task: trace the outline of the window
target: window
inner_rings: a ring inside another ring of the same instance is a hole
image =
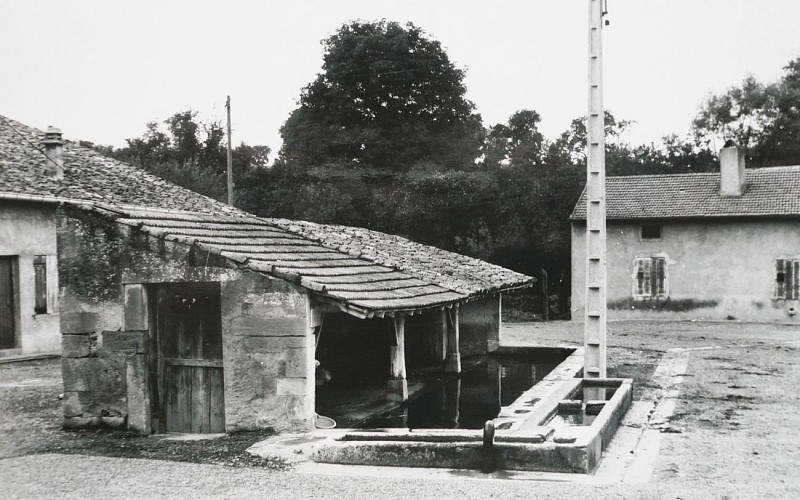
[[[17,335],[16,314],[16,299],[17,265],[17,258],[13,256],[0,256],[0,349],[6,349],[19,347],[19,343]]]
[[[666,259],[663,257],[646,257],[635,259],[634,268],[634,287],[633,294],[635,298],[643,299],[650,298],[661,298],[666,297],[667,293],[666,278]]]
[[[777,259],[775,267],[775,299],[795,300],[800,299],[800,259]]]
[[[645,224],[641,226],[641,239],[661,239],[661,225],[653,224]]]
[[[48,310],[47,305],[47,279],[46,256],[40,255],[34,257],[33,266],[34,264],[34,282],[35,295],[34,314],[47,314]]]

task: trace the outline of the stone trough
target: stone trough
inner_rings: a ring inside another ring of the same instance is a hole
[[[602,451],[606,448],[632,401],[631,379],[582,379],[583,353],[579,348],[540,382],[525,392],[510,405],[503,407],[496,418],[487,422],[484,430],[438,429],[400,429],[340,430],[314,447],[310,458],[317,462],[341,464],[493,470],[524,470],[556,472],[591,473],[599,463]],[[506,352],[524,353],[525,348],[503,348]]]

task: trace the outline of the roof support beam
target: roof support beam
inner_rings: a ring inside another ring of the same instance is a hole
[[[449,312],[448,316],[450,320],[447,325],[447,354],[445,362],[445,372],[450,373],[461,373],[461,362],[459,344],[460,340],[459,323],[459,306],[456,304]]]
[[[387,384],[387,400],[402,402],[408,400],[408,391],[406,375],[405,348],[404,334],[405,326],[405,316],[401,314],[397,314],[394,318],[395,339],[394,344],[390,348],[390,378]]]

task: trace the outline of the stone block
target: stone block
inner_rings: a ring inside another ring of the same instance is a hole
[[[62,405],[63,415],[66,417],[72,417],[81,416],[84,412],[86,407],[85,402],[81,400],[81,393],[72,391],[74,392],[66,392],[63,394]]]
[[[276,352],[283,352],[287,349],[294,349],[303,348],[308,346],[309,340],[306,336],[249,336],[244,338],[244,347],[247,352],[257,353]]]
[[[149,434],[151,431],[151,413],[149,387],[149,374],[148,357],[142,354],[136,354],[127,359],[126,373],[128,429],[144,434]]]
[[[84,428],[95,427],[99,426],[100,422],[100,417],[65,417],[63,421],[63,429],[69,429]]]
[[[282,378],[277,380],[277,395],[288,395],[305,396],[308,391],[308,384],[306,378]]]
[[[306,377],[310,375],[308,372],[309,360],[307,359],[310,354],[310,351],[304,348],[294,348],[286,350],[285,377]]]
[[[121,359],[111,358],[62,358],[62,373],[65,392],[76,391],[80,392],[93,391],[112,395],[121,393],[121,388],[125,383],[125,366]]]
[[[107,427],[114,428],[119,428],[125,426],[126,421],[125,417],[107,417],[103,416],[105,417],[100,417],[100,424]]]
[[[76,358],[87,357],[91,355],[91,342],[88,334],[82,334],[76,335],[70,334],[62,335],[62,358]]]
[[[281,397],[281,406],[283,407],[286,420],[288,420],[290,424],[298,424],[299,422],[301,428],[305,426],[305,422],[309,420],[312,416],[305,397],[296,395],[287,395]]]
[[[305,318],[289,317],[272,317],[250,316],[236,316],[231,319],[230,328],[236,335],[259,336],[292,336],[305,335],[306,331]]]
[[[128,331],[141,330],[146,330],[148,327],[148,310],[146,293],[143,285],[139,284],[129,284],[124,286],[124,311],[123,328]]]
[[[408,388],[406,379],[391,379],[387,381],[387,394],[386,399],[390,401],[400,402],[404,402],[408,400]]]
[[[89,312],[62,312],[60,315],[60,326],[62,334],[85,334],[97,332],[98,314]]]
[[[147,344],[149,333],[148,331],[103,331],[103,347],[109,351],[115,352],[136,353],[146,353],[148,348]]]

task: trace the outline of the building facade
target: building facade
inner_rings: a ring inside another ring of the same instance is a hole
[[[800,296],[800,167],[780,167],[745,170],[743,156],[733,147],[721,151],[721,173],[612,177],[607,179],[607,298],[609,318],[644,318],[773,321],[796,322]],[[583,196],[572,215],[572,317],[583,317],[585,241],[585,202]]]
[[[59,313],[56,232],[56,208],[21,202],[0,201],[0,356],[17,355],[28,355],[60,352],[61,344],[59,325]]]

